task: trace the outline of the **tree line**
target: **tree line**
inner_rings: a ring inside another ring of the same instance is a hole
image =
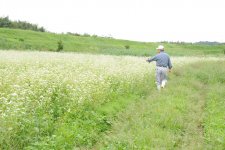
[[[11,28],[18,29],[31,30],[35,31],[44,32],[46,31],[44,27],[40,27],[36,24],[29,23],[25,21],[11,21],[8,16],[6,17],[0,17],[0,27],[3,28]]]

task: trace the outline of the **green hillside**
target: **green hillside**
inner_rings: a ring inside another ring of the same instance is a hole
[[[57,50],[57,42],[62,40],[64,49],[63,51],[77,52],[88,53],[101,54],[124,55],[147,56],[155,54],[155,50],[156,46],[161,43],[151,43],[122,40],[113,39],[100,37],[87,36],[77,36],[65,34],[59,34],[43,32],[39,32],[24,30],[14,29],[0,28],[0,49],[5,49],[28,50],[53,51]],[[171,55],[185,56],[187,55],[191,56],[196,55],[224,55],[225,51],[225,44],[215,45],[193,44],[189,44],[185,43],[181,44],[173,43],[174,44],[168,43],[162,43],[165,47],[167,52]],[[130,48],[125,48],[126,45]]]

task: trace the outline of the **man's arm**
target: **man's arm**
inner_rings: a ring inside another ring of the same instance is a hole
[[[146,61],[150,63],[150,62],[155,61],[156,61],[156,56],[153,57],[146,60]]]
[[[169,70],[170,72],[172,68],[172,64],[170,59],[169,57],[168,64]]]

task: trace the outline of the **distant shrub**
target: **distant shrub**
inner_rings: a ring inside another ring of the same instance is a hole
[[[63,44],[62,40],[60,40],[56,43],[58,44],[57,51],[58,52],[62,51],[63,49]]]
[[[74,33],[74,36],[80,36],[80,34],[78,33]]]
[[[92,37],[96,37],[94,38],[98,37],[98,35],[94,35],[96,34],[92,35]]]
[[[85,37],[90,37],[92,35],[85,33],[82,35]]]
[[[225,49],[223,51],[225,56]]]
[[[67,32],[68,35],[79,36],[81,35],[78,33]]]
[[[19,41],[22,42],[25,40],[23,38],[19,38]]]
[[[24,47],[26,49],[30,49],[31,50],[32,49],[32,45],[30,44],[25,44]],[[19,49],[19,48],[20,47],[16,48]]]
[[[46,30],[45,31],[44,27],[40,27],[38,30],[41,32],[45,32]]]
[[[130,46],[129,45],[125,45],[125,49],[130,49]]]
[[[164,44],[169,43],[168,41],[161,41],[160,43]]]

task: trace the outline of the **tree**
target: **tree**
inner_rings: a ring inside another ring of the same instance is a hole
[[[2,17],[4,18],[0,18],[0,27],[10,27],[11,23],[8,17]]]
[[[0,17],[0,27],[7,28],[22,29],[26,30],[30,30],[42,32],[46,32],[45,31],[44,27],[38,27],[38,25],[34,24],[24,21],[11,21],[8,16],[6,17]]]

